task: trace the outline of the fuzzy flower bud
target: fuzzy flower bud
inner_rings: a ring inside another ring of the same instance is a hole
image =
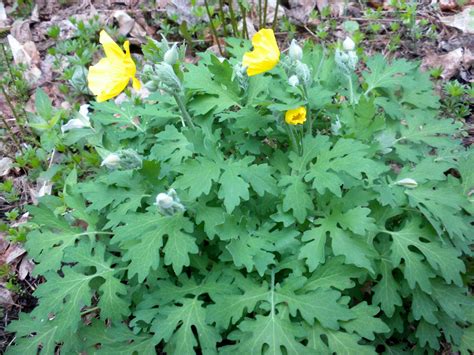
[[[288,82],[290,86],[295,87],[298,85],[299,85],[299,81],[298,76],[294,75],[293,75],[289,78]]]
[[[166,209],[170,208],[173,204],[173,202],[174,202],[172,197],[165,193],[159,193],[156,197],[155,204],[159,207],[165,209]]]
[[[164,62],[159,64],[155,65],[155,72],[156,78],[164,88],[170,90],[174,92],[182,92],[182,87],[181,83],[179,79],[174,72],[173,68],[169,63]]]
[[[292,60],[296,61],[300,61],[301,60],[303,56],[303,52],[302,48],[298,45],[296,41],[293,39],[290,45],[289,50],[289,56]]]
[[[357,55],[355,51],[349,51],[347,52],[339,50],[341,49],[336,49],[335,54],[335,60],[336,64],[345,74],[349,74],[353,72],[355,69],[357,65],[358,59]]]
[[[115,153],[111,153],[102,161],[101,166],[105,166],[110,169],[115,169],[118,167],[119,167],[121,160],[119,155]]]
[[[176,191],[173,189],[169,189],[167,193],[160,193],[156,196],[155,203],[159,210],[163,215],[172,215],[176,213],[185,211],[185,207],[181,204],[180,200],[177,195]]]
[[[297,76],[305,85],[309,85],[311,82],[311,72],[309,68],[306,64],[299,61],[297,61],[295,67],[295,72]]]
[[[346,37],[342,44],[345,51],[353,51],[355,48],[355,44],[353,40],[349,37]]]
[[[164,60],[167,64],[172,65],[173,65],[177,62],[179,58],[179,54],[177,49],[177,45],[176,43],[169,49],[168,49],[164,55]]]

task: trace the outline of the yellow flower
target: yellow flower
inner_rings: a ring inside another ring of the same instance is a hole
[[[306,120],[306,108],[304,107],[299,107],[294,109],[288,110],[285,114],[285,119],[286,123],[294,125],[301,124],[303,124]]]
[[[255,34],[252,39],[253,51],[244,53],[242,65],[246,67],[248,76],[251,76],[266,72],[274,68],[279,61],[280,53],[273,30],[271,29],[262,29]]]
[[[135,78],[136,68],[135,64],[131,56],[129,46],[129,40],[124,43],[125,53],[103,29],[100,34],[100,42],[103,46],[106,57],[101,59],[97,64],[90,67],[88,75],[88,86],[92,93],[97,96],[97,101],[102,102],[118,95],[125,89],[131,78],[132,80],[134,89],[138,90],[141,86],[140,82]]]

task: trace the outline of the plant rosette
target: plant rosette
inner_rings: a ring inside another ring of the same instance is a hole
[[[472,200],[474,155],[461,146],[462,123],[438,116],[440,104],[427,74],[419,72],[417,64],[403,60],[388,62],[381,54],[368,58],[361,73],[343,68],[338,57],[309,42],[292,49],[292,59],[280,53],[270,29],[251,42],[228,38],[229,59],[219,58],[206,51],[197,64],[183,64],[181,50],[150,39],[143,49],[147,70],[135,72],[132,57],[106,38],[116,67],[110,76],[116,90],[97,94],[103,100],[138,79],[152,92],[145,100],[124,100],[119,106],[112,101],[91,104],[88,125],[70,129],[63,134],[70,144],[93,147],[104,161],[80,176],[72,169],[59,196],[44,196],[38,206],[29,206],[31,232],[27,235],[26,249],[36,264],[34,272],[46,280],[34,291],[39,304],[7,327],[17,334],[8,354],[98,353],[156,354],[232,353],[247,354],[369,354],[376,350],[434,352],[445,341],[465,355],[472,349],[474,307],[468,291],[465,258],[472,254]],[[301,75],[293,86],[287,82],[292,75]],[[123,68],[126,78],[116,78]]]

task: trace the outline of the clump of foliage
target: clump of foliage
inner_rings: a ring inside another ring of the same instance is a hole
[[[59,196],[44,196],[39,206],[30,207],[32,232],[27,236],[26,249],[37,264],[34,272],[46,279],[35,291],[39,306],[8,327],[17,337],[8,354],[90,353],[155,354],[158,349],[169,354],[217,353],[362,354],[386,351],[434,352],[444,340],[466,355],[472,347],[474,308],[468,293],[463,256],[470,255],[474,155],[460,144],[462,124],[437,116],[440,105],[427,75],[418,71],[416,64],[401,59],[388,63],[380,54],[370,58],[359,76],[345,54],[333,55],[308,42],[297,71],[285,54],[275,70],[248,78],[238,68],[249,42],[229,39],[230,59],[219,59],[207,51],[196,65],[173,64],[178,90],[166,90],[172,82],[156,88],[146,100],[94,103],[90,125],[65,134],[78,145],[93,147],[105,158],[102,167],[97,164],[79,179],[76,169],[71,171]],[[304,105],[308,113],[304,125],[287,125],[284,112]],[[152,42],[144,50],[148,61],[156,63],[164,58],[160,45]]]

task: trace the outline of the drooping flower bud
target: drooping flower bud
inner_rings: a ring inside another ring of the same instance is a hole
[[[142,158],[137,152],[132,149],[124,149],[126,150],[121,150],[115,153],[119,155],[120,159],[120,168],[123,169],[132,169],[141,168],[142,166]]]
[[[159,210],[163,215],[172,215],[176,213],[185,211],[185,207],[181,204],[180,200],[177,195],[176,191],[173,189],[169,189],[167,193],[160,193],[156,196],[155,203]]]
[[[164,61],[170,65],[174,65],[177,62],[179,58],[179,54],[177,49],[177,45],[176,43],[169,49],[168,49],[164,55]]]
[[[119,155],[115,153],[111,153],[102,161],[101,166],[105,166],[110,169],[115,169],[119,167],[120,166],[120,162],[121,160]]]
[[[299,80],[297,75],[293,75],[289,78],[288,82],[290,86],[295,87],[298,85],[299,85]]]
[[[303,52],[302,48],[298,45],[296,41],[293,39],[290,45],[289,50],[289,56],[292,60],[296,61],[300,61],[301,60],[303,56]]]
[[[302,81],[305,85],[309,85],[310,84],[312,80],[311,76],[311,72],[308,66],[304,63],[300,61],[297,61],[295,67],[295,72],[300,81]]]
[[[176,75],[171,65],[165,62],[155,65],[155,74],[156,78],[163,87],[165,89],[170,90],[174,92],[182,92],[182,85],[179,79]]]
[[[156,197],[155,204],[159,207],[166,209],[170,208],[173,204],[173,202],[174,202],[172,197],[165,193],[159,193]]]
[[[346,37],[344,41],[343,42],[343,49],[346,51],[353,51],[355,48],[355,44],[353,40],[349,37]]]

